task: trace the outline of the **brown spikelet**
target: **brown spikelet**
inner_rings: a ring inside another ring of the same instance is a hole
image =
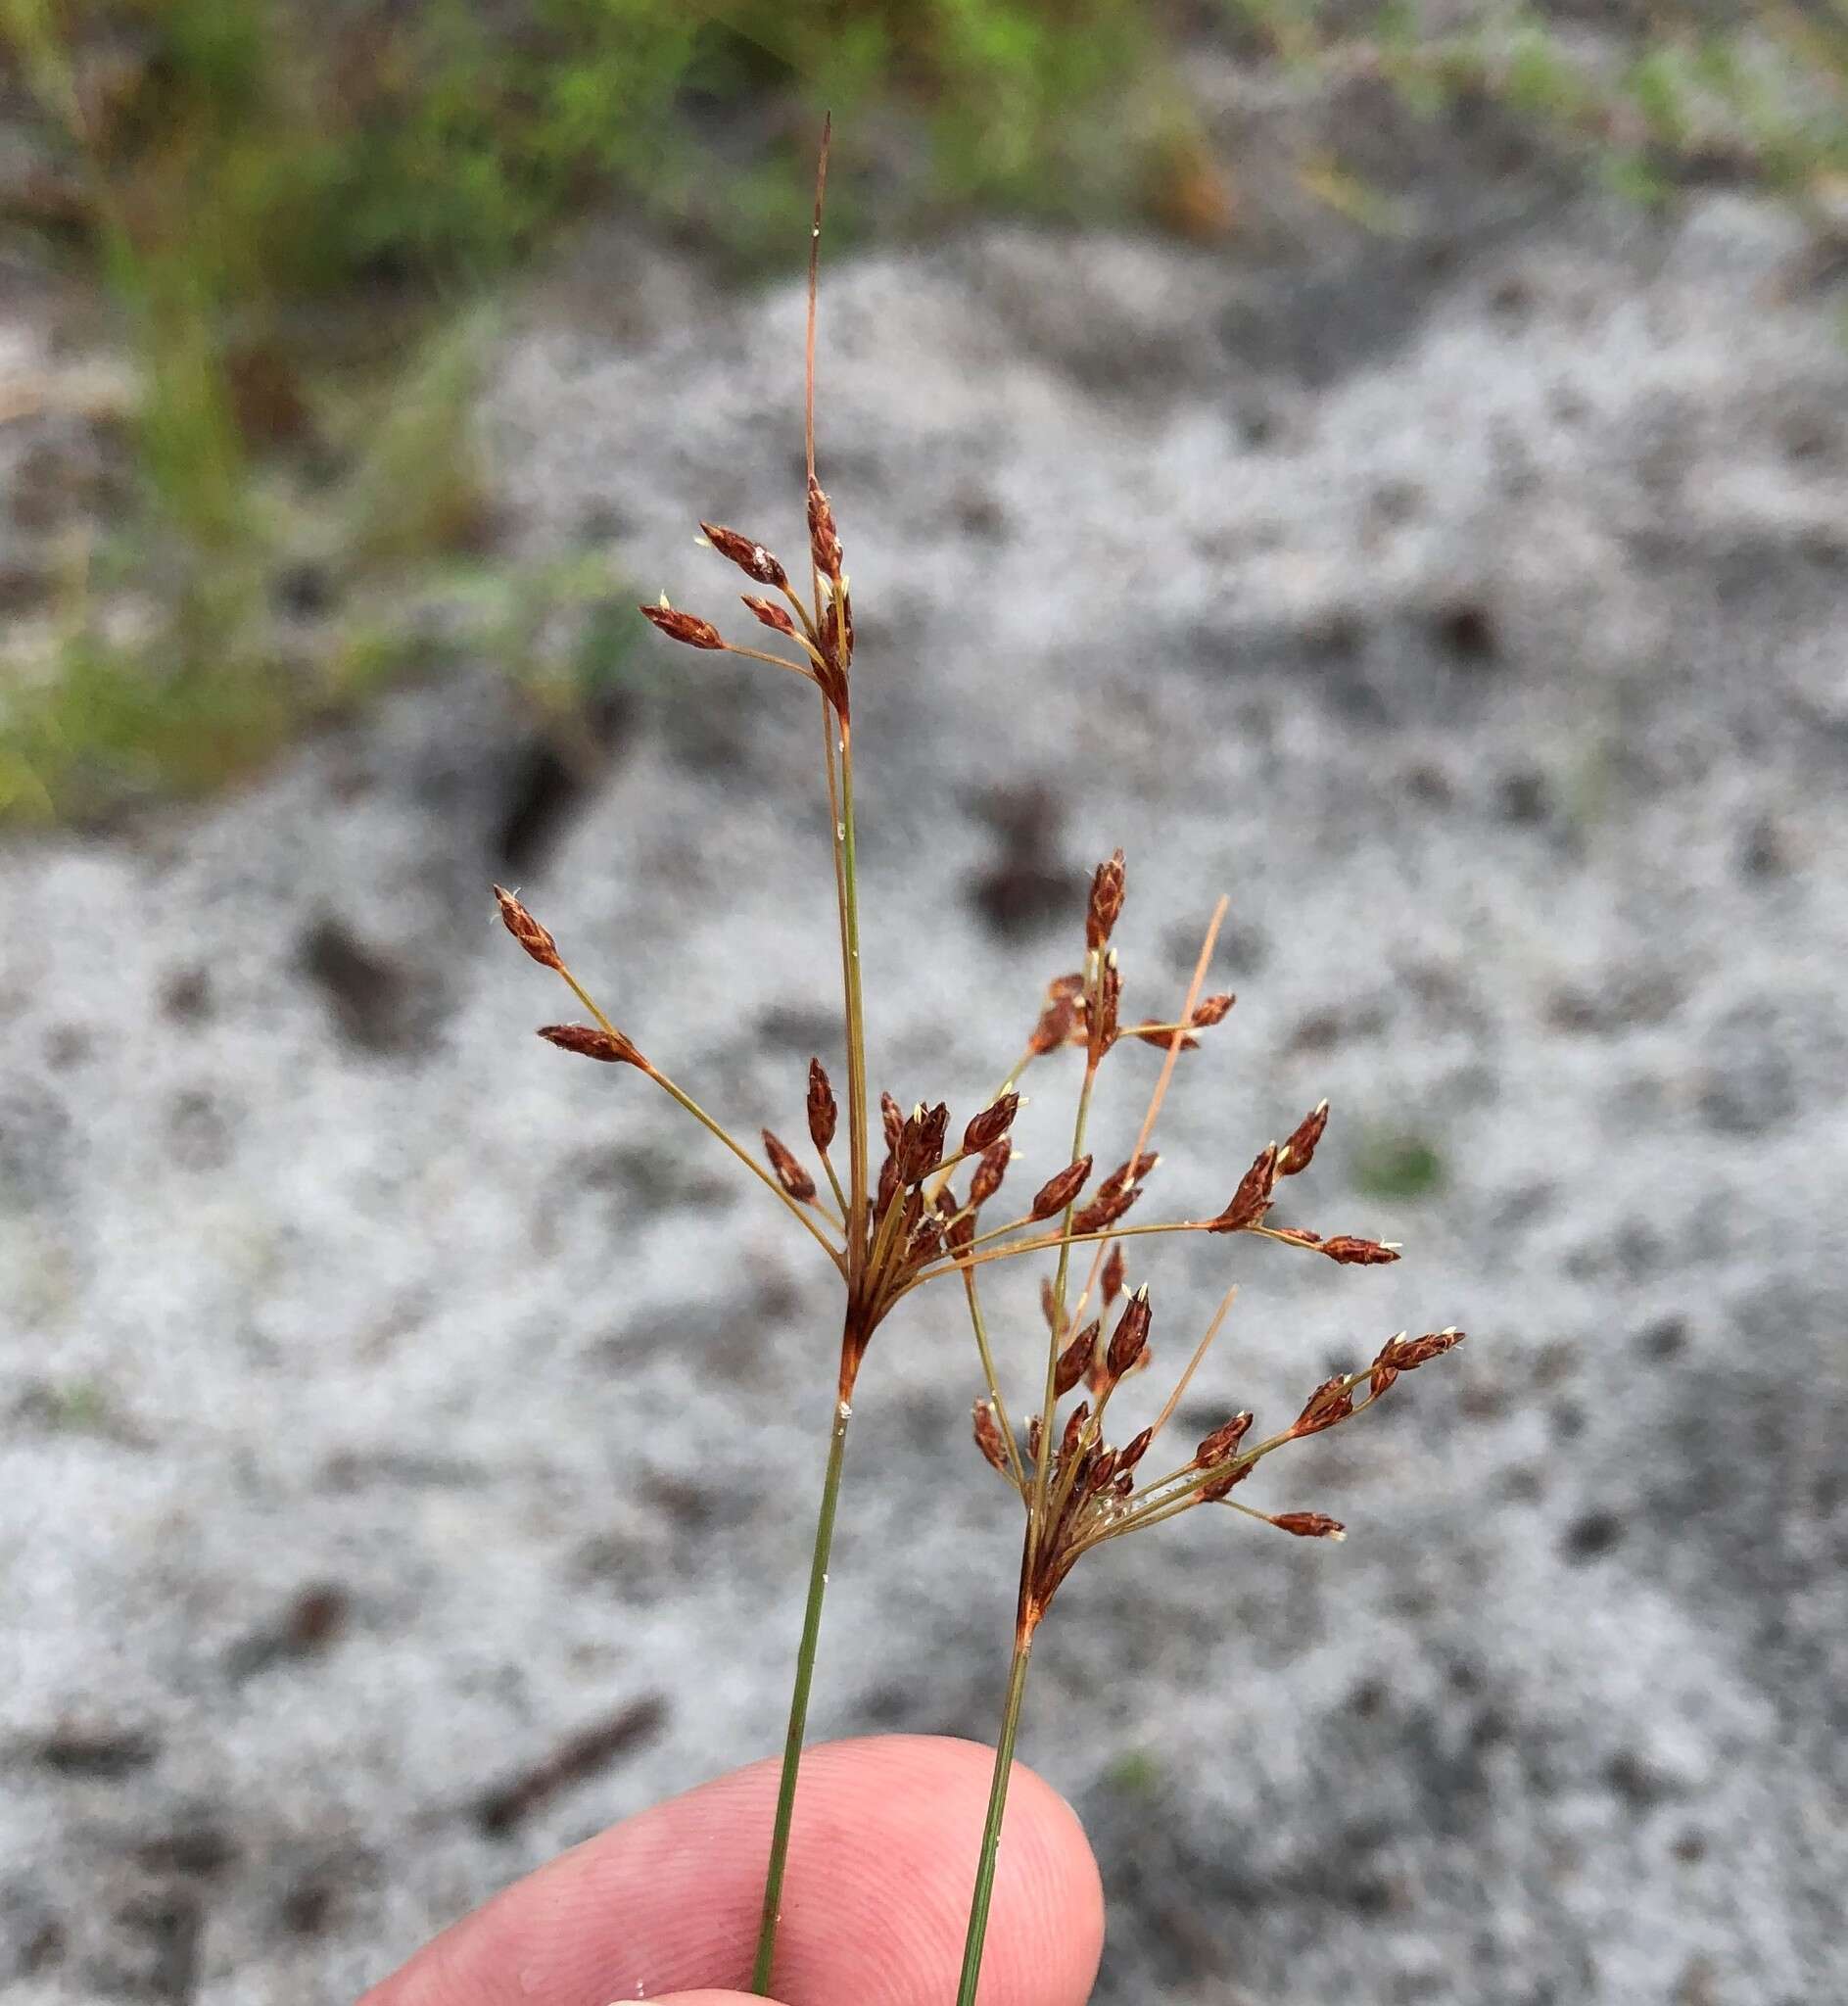
[[[1069,973],[1053,979],[1047,986],[1046,995],[1049,1002],[1064,1000],[1075,1002],[1083,996],[1086,986],[1085,977],[1080,973]]]
[[[818,1193],[813,1178],[783,1142],[765,1127],[761,1133],[766,1156],[782,1189],[798,1203],[811,1203]]]
[[[829,500],[816,479],[810,476],[807,493],[807,517],[813,560],[822,574],[831,579],[838,579],[842,566],[842,549]]]
[[[1224,1020],[1236,1003],[1236,996],[1231,993],[1221,993],[1207,997],[1198,1003],[1191,1015],[1190,1022],[1194,1028],[1203,1029],[1216,1026]]]
[[[1122,983],[1116,953],[1113,949],[1107,951],[1098,984],[1095,1007],[1087,1012],[1086,1025],[1089,1048],[1094,1063],[1114,1044],[1118,1035],[1118,1015]]]
[[[714,548],[757,582],[781,591],[786,589],[789,581],[783,565],[760,544],[729,528],[702,522],[701,529]]]
[[[1086,1488],[1093,1493],[1101,1492],[1114,1480],[1120,1466],[1120,1456],[1118,1452],[1108,1448],[1100,1451],[1090,1459],[1085,1478]]]
[[[625,1063],[640,1066],[643,1063],[638,1050],[626,1036],[591,1027],[578,1025],[555,1025],[540,1027],[537,1034],[563,1050],[607,1063]]]
[[[1040,1459],[1044,1433],[1042,1417],[1036,1413],[1029,1416],[1027,1427],[1027,1450],[1029,1460],[1037,1465]]]
[[[949,1223],[946,1230],[947,1245],[952,1254],[959,1255],[970,1246],[974,1237],[974,1218],[970,1212],[961,1212]]]
[[[1222,1502],[1238,1484],[1242,1483],[1256,1465],[1249,1461],[1229,1465],[1201,1488],[1199,1495],[1206,1502]]]
[[[1450,1327],[1410,1340],[1401,1333],[1387,1343],[1377,1361],[1398,1371],[1411,1370],[1466,1342],[1466,1332]]]
[[[1140,1462],[1154,1439],[1153,1427],[1145,1427],[1122,1448],[1118,1457],[1118,1469],[1131,1470]]]
[[[907,1266],[915,1269],[940,1257],[944,1250],[945,1240],[942,1220],[933,1214],[925,1217],[912,1230],[907,1243],[906,1258]]]
[[[556,972],[562,971],[563,965],[558,955],[554,938],[530,913],[514,893],[496,884],[493,888],[504,925],[511,935],[534,960]]]
[[[1028,1039],[1029,1050],[1037,1057],[1058,1049],[1066,1042],[1077,1025],[1077,1012],[1073,1000],[1066,996],[1055,996],[1047,1003]]]
[[[1303,1120],[1286,1140],[1279,1154],[1278,1170],[1280,1175],[1295,1175],[1307,1168],[1326,1127],[1329,1117],[1329,1103],[1324,1099]]]
[[[1052,1278],[1048,1275],[1041,1278],[1040,1289],[1040,1304],[1042,1314],[1050,1332],[1059,1334],[1062,1322],[1057,1297]]]
[[[792,638],[798,634],[795,623],[786,609],[767,597],[751,595],[740,595],[742,602],[763,625]]]
[[[1042,1221],[1065,1210],[1075,1199],[1089,1177],[1093,1159],[1087,1154],[1048,1179],[1035,1195],[1029,1209],[1029,1218],[1035,1221]]]
[[[1101,1277],[1101,1299],[1104,1307],[1108,1309],[1122,1290],[1126,1268],[1126,1258],[1122,1247],[1120,1243],[1113,1245],[1104,1265]]]
[[[1114,1378],[1120,1378],[1135,1368],[1145,1352],[1152,1318],[1148,1285],[1144,1283],[1129,1297],[1111,1339],[1107,1356],[1107,1367]]]
[[[1161,1025],[1158,1020],[1150,1019],[1125,1027],[1122,1034],[1164,1050],[1177,1040],[1174,1027]],[[1199,1039],[1189,1030],[1178,1037],[1179,1048],[1184,1051],[1199,1049]]]
[[[1339,1521],[1319,1512],[1286,1512],[1269,1516],[1269,1522],[1280,1530],[1302,1537],[1341,1540],[1346,1536],[1345,1526]]]
[[[826,1152],[831,1144],[837,1128],[838,1107],[828,1075],[819,1059],[812,1059],[809,1074],[806,1112],[811,1138],[818,1151]]]
[[[1258,1154],[1222,1214],[1210,1222],[1208,1230],[1221,1233],[1247,1229],[1262,1220],[1269,1208],[1277,1174],[1278,1147],[1273,1143]]]
[[[986,1398],[974,1401],[972,1414],[973,1441],[984,1457],[991,1465],[1006,1474],[1009,1466],[1005,1441],[991,1402]]]
[[[1109,1192],[1101,1190],[1090,1203],[1073,1213],[1072,1231],[1078,1235],[1103,1231],[1119,1220],[1141,1196],[1143,1186],[1136,1184]]]
[[[1306,1228],[1289,1227],[1271,1227],[1267,1229],[1272,1237],[1290,1244],[1310,1249],[1318,1249],[1322,1244],[1320,1235]]]
[[[1253,1424],[1254,1415],[1248,1410],[1237,1413],[1201,1440],[1196,1453],[1195,1467],[1210,1468],[1229,1460]]]
[[[670,639],[697,648],[716,650],[724,648],[726,645],[717,628],[701,617],[670,605],[643,603],[639,609],[655,627]]]
[[[1091,1364],[1101,1330],[1101,1321],[1094,1320],[1083,1328],[1060,1354],[1055,1370],[1055,1396],[1062,1399],[1074,1388],[1085,1375]]]
[[[1123,904],[1126,881],[1124,852],[1118,847],[1110,859],[1100,863],[1095,872],[1089,898],[1086,921],[1086,948],[1095,952],[1107,946]]]
[[[1158,1152],[1148,1152],[1139,1154],[1116,1168],[1099,1184],[1096,1195],[1100,1198],[1112,1197],[1140,1184],[1158,1166],[1161,1160]]]
[[[1012,1155],[1012,1140],[1005,1135],[982,1154],[971,1179],[970,1194],[970,1207],[976,1208],[988,1201],[1000,1188]]]
[[[901,1181],[912,1184],[928,1174],[941,1163],[949,1117],[947,1105],[940,1103],[928,1110],[921,1103],[906,1122],[897,1150]]]
[[[1353,1400],[1345,1375],[1339,1375],[1319,1385],[1311,1395],[1290,1432],[1294,1437],[1304,1437],[1332,1426],[1349,1417],[1353,1412]]]
[[[1399,1250],[1391,1244],[1344,1235],[1322,1240],[1315,1250],[1341,1265],[1381,1265],[1396,1262],[1400,1258]]]
[[[962,1152],[971,1155],[980,1155],[1010,1131],[1019,1110],[1020,1096],[1010,1091],[970,1121],[963,1135]]]
[[[903,1111],[894,1097],[888,1092],[880,1092],[880,1109],[883,1137],[887,1150],[896,1153],[903,1133],[905,1119]]]
[[[1061,1457],[1069,1457],[1076,1450],[1081,1439],[1091,1411],[1089,1403],[1081,1401],[1068,1416],[1062,1437],[1060,1452]]]

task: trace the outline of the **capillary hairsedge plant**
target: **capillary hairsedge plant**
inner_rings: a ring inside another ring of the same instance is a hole
[[[860,1370],[878,1326],[905,1296],[940,1277],[961,1278],[986,1391],[975,1407],[975,1441],[1021,1498],[1027,1514],[1012,1676],[980,1856],[959,2002],[973,2002],[1031,1639],[1057,1587],[1082,1551],[1205,1502],[1243,1505],[1227,1495],[1265,1453],[1358,1411],[1350,1391],[1368,1379],[1368,1406],[1398,1374],[1459,1340],[1456,1332],[1390,1343],[1369,1371],[1322,1387],[1290,1432],[1244,1450],[1245,1415],[1214,1432],[1182,1469],[1137,1491],[1134,1470],[1170,1416],[1231,1300],[1229,1294],[1158,1420],[1119,1451],[1102,1445],[1103,1415],[1117,1383],[1148,1364],[1149,1291],[1124,1292],[1123,1237],[1172,1232],[1256,1233],[1353,1265],[1397,1260],[1390,1244],[1265,1224],[1276,1180],[1305,1168],[1328,1115],[1325,1104],[1253,1164],[1226,1209],[1210,1218],[1121,1226],[1158,1160],[1148,1144],[1178,1057],[1232,1010],[1232,995],[1200,996],[1225,901],[1220,900],[1184,1003],[1170,1020],[1119,1024],[1120,973],[1110,941],[1127,883],[1121,850],[1098,868],[1087,906],[1084,967],[1052,982],[1021,1053],[953,1144],[948,1105],[870,1100],[862,994],[852,725],[853,608],[837,522],[815,469],[817,272],[829,136],[824,128],[809,256],[804,414],[809,578],[805,594],[765,545],[727,527],[702,522],[703,541],[763,590],[740,595],[747,611],[795,654],[733,644],[710,620],[662,599],[640,610],[670,641],[767,663],[812,685],[819,700],[823,773],[834,875],[846,1055],[845,1177],[836,1160],[843,1113],[821,1060],[810,1062],[805,1119],[822,1180],[780,1136],[762,1131],[764,1162],[659,1068],[606,1016],[560,955],[555,939],[511,890],[495,887],[503,923],[529,956],[560,977],[594,1022],[543,1027],[539,1034],[565,1052],[640,1071],[737,1158],[821,1248],[842,1283],[843,1306],[832,1417],[770,1848],[751,1989],[768,1993],[849,1422]],[[1057,1268],[1042,1290],[1050,1337],[1043,1400],[1021,1442],[1007,1412],[982,1308],[979,1269],[996,1262],[1051,1253]],[[982,1225],[1008,1175],[1020,1080],[1030,1065],[1067,1048],[1086,1055],[1070,1157],[1005,1224]],[[1094,1185],[1085,1137],[1094,1080],[1105,1056],[1122,1041],[1162,1048],[1165,1055],[1141,1131],[1126,1161]],[[1314,1513],[1271,1516],[1285,1531],[1338,1537],[1342,1528]],[[1090,1273],[1074,1309],[1066,1310],[1073,1248],[1091,1253]],[[1082,1379],[1091,1393],[1056,1437],[1059,1404]],[[1100,1320],[1121,1296],[1125,1307],[1108,1344]],[[874,1116],[883,1149],[875,1168]],[[1095,1298],[1100,1318],[1080,1322]]]

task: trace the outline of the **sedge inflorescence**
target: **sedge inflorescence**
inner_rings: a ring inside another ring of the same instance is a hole
[[[1233,995],[1202,993],[1226,901],[1218,901],[1185,996],[1167,1017],[1124,1021],[1122,971],[1114,941],[1129,882],[1120,849],[1097,866],[1085,907],[1082,963],[1052,979],[1013,1065],[957,1132],[947,1101],[873,1100],[868,1081],[854,807],[854,608],[834,508],[816,475],[814,433],[815,299],[821,186],[810,259],[806,416],[808,581],[800,585],[765,543],[722,524],[702,522],[702,542],[746,575],[742,605],[782,647],[732,642],[714,621],[662,597],[640,610],[671,642],[766,663],[807,685],[820,701],[822,769],[836,892],[846,1061],[841,1093],[819,1058],[810,1063],[802,1104],[809,1155],[767,1127],[752,1150],[616,1027],[566,963],[554,937],[513,891],[495,888],[503,923],[527,955],[564,980],[592,1021],[545,1026],[539,1035],[570,1054],[640,1072],[730,1151],[821,1247],[841,1281],[842,1309],[833,1416],[766,1885],[754,1986],[769,1989],[801,1751],[852,1399],[875,1333],[909,1295],[940,1279],[961,1284],[983,1381],[972,1411],[975,1446],[1017,1494],[1025,1511],[1013,1667],[979,1862],[959,2006],[973,2001],[1028,1649],[1057,1590],[1086,1552],[1204,1505],[1223,1505],[1303,1538],[1341,1538],[1342,1524],[1319,1510],[1262,1511],[1238,1493],[1261,1461],[1290,1444],[1340,1425],[1385,1397],[1398,1378],[1461,1343],[1458,1329],[1390,1337],[1368,1363],[1317,1385],[1288,1427],[1258,1438],[1251,1412],[1235,1411],[1180,1459],[1160,1450],[1186,1389],[1232,1306],[1228,1288],[1154,1420],[1114,1445],[1105,1435],[1120,1387],[1151,1367],[1154,1310],[1150,1284],[1129,1281],[1130,1245],[1182,1232],[1274,1242],[1346,1266],[1385,1265],[1399,1258],[1393,1242],[1271,1221],[1284,1183],[1309,1170],[1330,1118],[1326,1101],[1255,1156],[1217,1211],[1132,1221],[1160,1160],[1152,1140],[1178,1063],[1233,1012]],[[1043,1375],[1019,1426],[1005,1399],[982,1293],[989,1267],[1021,1258],[1042,1258]],[[1080,1074],[1069,1147],[1060,1168],[1020,1198],[1013,1133],[1028,1070],[1075,1054]],[[1088,1131],[1099,1072],[1126,1046],[1161,1050],[1161,1063],[1134,1141],[1102,1176]]]

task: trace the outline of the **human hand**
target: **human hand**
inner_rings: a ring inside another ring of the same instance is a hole
[[[752,1964],[778,1778],[774,1760],[734,1773],[631,1819],[566,1853],[448,1930],[360,2001],[359,2006],[615,2006],[637,1998],[673,2006],[740,2006]],[[955,1996],[993,1753],[971,1743],[917,1737],[889,1737],[818,1746],[804,1754],[776,1961],[776,1995],[790,2006],[946,2006]],[[1095,1978],[1104,1934],[1101,1884],[1090,1849],[1071,1808],[1032,1773],[1018,1765],[1012,1779],[981,1983],[982,2006],[1083,2006]]]

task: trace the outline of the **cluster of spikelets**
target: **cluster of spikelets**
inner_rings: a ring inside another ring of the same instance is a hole
[[[794,1149],[765,1128],[763,1176],[792,1208],[809,1213],[850,1285],[842,1398],[849,1396],[871,1335],[902,1296],[938,1276],[963,1273],[973,1306],[976,1268],[1029,1252],[1059,1256],[1062,1274],[1042,1280],[1041,1301],[1049,1336],[1055,1445],[1048,1459],[1044,1417],[1034,1412],[1021,1440],[1009,1422],[983,1340],[990,1389],[973,1406],[973,1438],[982,1455],[1019,1492],[1035,1521],[1025,1594],[1038,1614],[1083,1552],[1204,1504],[1223,1504],[1299,1537],[1342,1538],[1345,1527],[1321,1511],[1261,1512],[1232,1495],[1263,1458],[1289,1443],[1327,1431],[1377,1402],[1402,1373],[1445,1354],[1464,1339],[1458,1329],[1391,1337],[1368,1365],[1317,1385],[1289,1428],[1250,1443],[1254,1414],[1238,1411],[1203,1439],[1186,1461],[1151,1480],[1140,1474],[1230,1306],[1227,1296],[1157,1419],[1116,1448],[1104,1441],[1105,1417],[1117,1387],[1152,1362],[1150,1287],[1126,1288],[1126,1247],[1114,1230],[1140,1199],[1160,1157],[1145,1145],[1167,1081],[1164,1075],[1131,1155],[1093,1184],[1093,1156],[1084,1153],[1043,1181],[1015,1218],[984,1230],[983,1214],[1000,1196],[1014,1156],[1012,1129],[1022,1099],[1014,1084],[1032,1062],[1073,1047],[1084,1055],[1087,1082],[1120,1039],[1159,1044],[1176,1056],[1232,1011],[1230,993],[1189,999],[1175,1021],[1119,1025],[1121,973],[1111,942],[1127,880],[1121,851],[1098,867],[1087,907],[1085,970],[1056,979],[1006,1085],[949,1146],[950,1112],[945,1102],[905,1111],[888,1092],[879,1099],[883,1152],[859,1260],[839,1243],[847,1204],[833,1160],[841,1110],[822,1061],[809,1064],[806,1129],[833,1204]],[[1284,1140],[1261,1149],[1220,1212],[1141,1228],[1147,1232],[1247,1233],[1314,1252],[1343,1265],[1380,1265],[1399,1258],[1393,1243],[1268,1223],[1281,1181],[1308,1170],[1329,1120],[1324,1100]],[[629,1038],[600,1016],[560,957],[554,940],[511,892],[497,888],[504,922],[529,954],[563,978],[599,1019],[597,1025],[544,1026],[539,1034],[563,1050],[639,1069],[682,1097]],[[1071,1312],[1062,1303],[1065,1262],[1077,1246],[1095,1248],[1090,1277]],[[706,524],[706,539],[729,554],[745,540]],[[751,545],[753,575],[782,573],[775,559]],[[1082,1391],[1078,1403],[1059,1417],[1056,1405]]]

